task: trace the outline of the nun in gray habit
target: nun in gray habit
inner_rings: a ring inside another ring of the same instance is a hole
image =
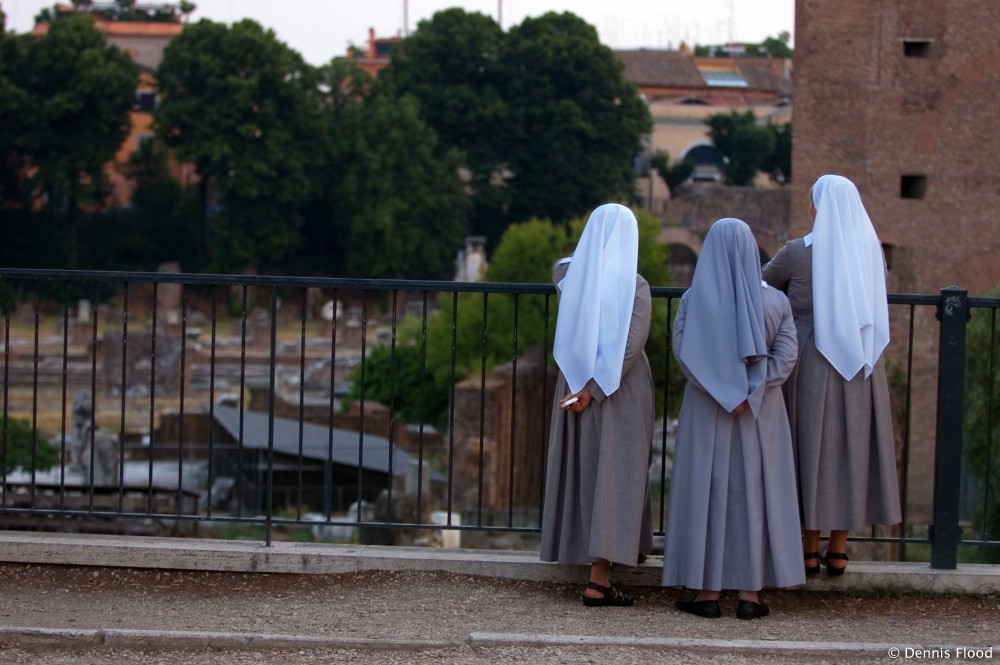
[[[633,212],[623,205],[604,204],[593,211],[572,256],[558,261],[552,270],[560,300],[552,353],[560,370],[555,390],[547,461],[540,559],[572,565],[590,565],[590,579],[582,599],[586,606],[626,606],[634,603],[634,595],[616,588],[609,579],[610,564],[635,566],[641,554],[652,548],[652,526],[648,477],[654,412],[652,376],[644,348],[649,333],[651,310],[650,285],[638,273],[638,224]]]
[[[756,593],[765,586],[787,587],[805,584],[800,551],[799,515],[791,434],[781,387],[793,369],[797,355],[796,332],[787,296],[762,283],[758,246],[748,226],[738,219],[719,219],[709,231],[695,269],[692,285],[680,301],[673,329],[672,349],[687,380],[679,417],[669,503],[662,580],[663,586],[680,586],[699,591],[695,597],[675,603],[680,610],[711,619],[721,616],[719,597],[723,589],[739,589],[738,619],[754,619],[770,613]]]

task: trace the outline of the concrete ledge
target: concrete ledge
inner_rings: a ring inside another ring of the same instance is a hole
[[[78,630],[42,628],[0,627],[0,643],[53,648],[85,648],[104,647],[125,650],[185,650],[211,648],[223,650],[344,649],[398,651],[459,649],[466,646],[477,648],[588,646],[601,647],[608,646],[683,651],[810,657],[847,655],[890,656],[891,652],[928,649],[927,645],[913,644],[800,641],[790,640],[744,640],[672,637],[640,637],[597,635],[566,635],[474,632],[460,640],[405,640],[325,637],[287,634],[106,629]],[[999,654],[1000,645],[979,647]]]
[[[88,648],[99,646],[122,649],[182,650],[209,648],[230,650],[249,649],[315,649],[319,648],[399,651],[456,648],[468,644],[468,640],[409,640],[324,637],[300,635],[257,633],[107,629],[82,630],[46,628],[0,627],[0,643],[15,643],[25,646],[42,646],[58,648]]]
[[[312,544],[275,542],[269,547],[260,542],[172,538],[138,537],[0,531],[0,562],[41,564],[287,574],[338,574],[372,570],[395,571],[433,571],[530,581],[576,583],[587,574],[585,566],[563,566],[539,561],[537,552],[483,550],[461,550],[363,545]],[[852,561],[844,576],[832,578],[823,574],[809,579],[803,590],[849,589],[988,594],[1000,593],[1000,565],[964,564],[953,570],[934,570],[926,563],[909,563]],[[640,566],[615,572],[622,585],[659,587],[662,557],[652,557]]]

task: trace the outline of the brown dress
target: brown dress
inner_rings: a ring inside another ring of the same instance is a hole
[[[771,285],[785,292],[791,304],[797,332],[799,351],[798,362],[785,387],[795,452],[803,527],[808,530],[850,530],[866,528],[873,524],[892,525],[901,521],[894,439],[884,358],[880,357],[868,379],[861,371],[849,381],[845,380],[816,348],[814,336],[812,281],[812,250],[800,238],[788,242],[763,269],[763,277]]]

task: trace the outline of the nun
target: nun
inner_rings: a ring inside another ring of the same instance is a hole
[[[639,237],[637,219],[628,207],[608,203],[593,210],[572,256],[559,260],[552,269],[559,299],[553,354],[560,371],[554,394],[547,461],[540,552],[540,559],[567,565],[589,565],[589,581],[581,597],[585,607],[633,605],[634,594],[618,589],[610,580],[610,565],[635,567],[652,547],[652,526],[648,472],[650,463],[654,406],[652,374],[644,349],[650,329],[651,299],[649,284],[637,273]]]
[[[795,448],[802,517],[803,566],[807,574],[819,574],[823,563],[829,575],[842,575],[848,563],[846,548],[849,530],[900,523],[901,519],[893,429],[883,353],[890,339],[884,260],[881,245],[855,185],[842,175],[823,175],[813,185],[810,198],[811,234],[789,241],[762,269],[766,282],[788,294],[798,335],[799,361],[785,388]],[[819,553],[821,531],[830,531],[826,552]]]
[[[766,616],[770,609],[757,595],[764,586],[785,587],[805,584],[799,549],[799,526],[792,443],[782,386],[793,369],[797,353],[796,335],[789,302],[782,292],[762,284],[758,246],[748,226],[740,220],[728,218],[715,222],[708,233],[696,265],[691,288],[681,297],[672,333],[672,350],[687,381],[679,415],[666,530],[662,585],[695,590],[696,596],[675,602],[678,609],[708,619],[722,616],[719,600],[722,590],[738,589],[737,619],[753,619]]]

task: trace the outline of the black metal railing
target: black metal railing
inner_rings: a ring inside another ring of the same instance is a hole
[[[3,313],[3,381],[0,516],[2,527],[136,533],[177,532],[184,527],[251,528],[265,543],[309,529],[366,542],[418,542],[458,534],[489,546],[503,538],[533,539],[540,532],[546,443],[555,371],[550,355],[556,304],[552,285],[0,269],[0,309]],[[893,340],[889,352],[904,518],[902,526],[852,535],[852,539],[896,548],[892,558],[905,558],[909,546],[929,547],[932,567],[955,568],[962,548],[987,551],[998,543],[992,417],[998,299],[974,298],[952,287],[936,295],[890,295]],[[671,416],[677,412],[680,380],[669,346],[673,307],[684,289],[653,287],[654,321],[648,349],[658,390],[659,427],[651,476],[657,534],[663,533],[672,446]],[[988,332],[988,358],[975,358],[984,376],[966,377],[966,333],[973,309]],[[986,424],[965,447],[966,385],[970,385]]]

